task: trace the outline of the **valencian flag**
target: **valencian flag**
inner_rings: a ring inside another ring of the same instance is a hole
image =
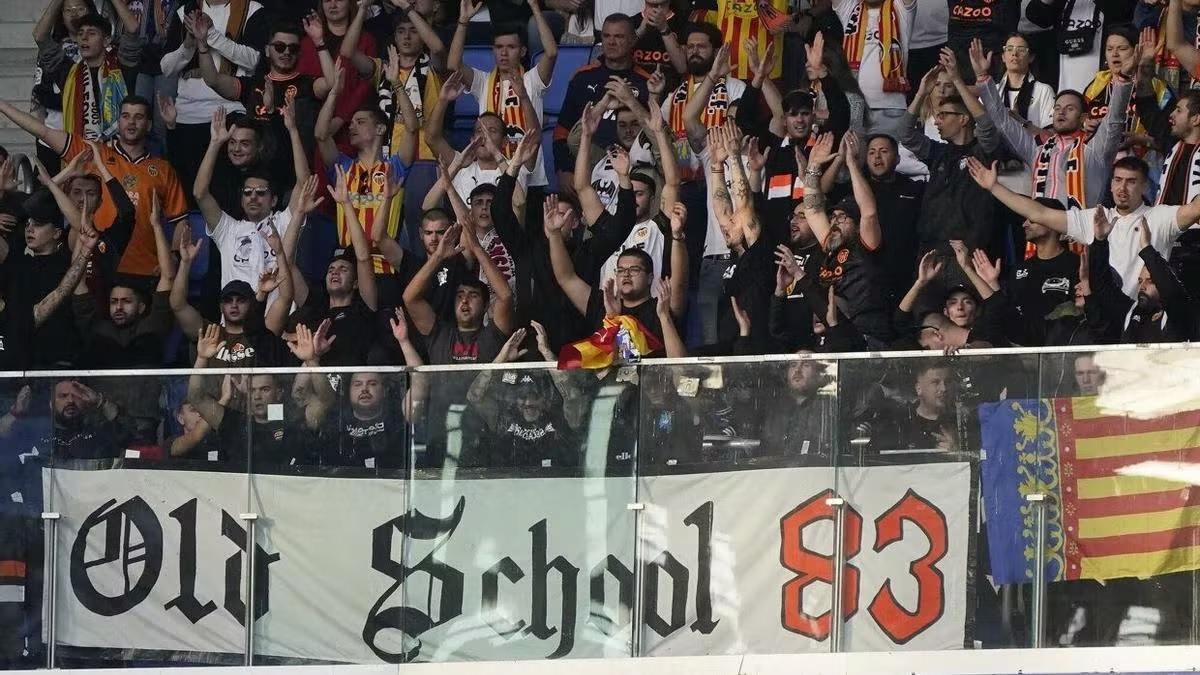
[[[564,346],[560,351],[558,365],[559,369],[603,369],[613,364],[614,360],[635,361],[663,349],[661,341],[651,333],[634,317],[627,315],[605,317],[602,327],[588,338]]]
[[[1037,493],[1047,494],[1046,580],[1140,578],[1200,568],[1200,487],[1163,479],[1123,475],[1117,470],[1146,462],[1200,462],[1200,410],[1191,410],[1145,420],[1103,413],[1094,397],[1012,400],[982,404],[979,409],[983,451],[982,480],[992,572],[996,583],[1027,583],[1033,579],[1036,529],[1033,510],[1024,496]]]

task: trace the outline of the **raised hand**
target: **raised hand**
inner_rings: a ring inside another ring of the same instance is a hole
[[[623,314],[622,304],[616,292],[615,279],[611,278],[604,283],[602,291],[603,300],[607,317],[614,317]]]
[[[506,363],[513,362],[523,357],[529,350],[519,349],[525,338],[526,332],[526,328],[519,328],[507,339],[493,362],[496,363]]]
[[[280,281],[277,268],[263,271],[259,276],[257,286],[257,291],[259,294],[268,295],[274,291],[279,287]]]
[[[722,138],[725,148],[725,152],[728,157],[740,157],[740,153],[742,145],[742,132],[732,120],[728,120],[724,126]]]
[[[647,116],[645,124],[645,128],[652,134],[656,135],[664,131],[665,125],[660,108],[654,105],[650,105],[647,111]]]
[[[948,74],[956,82],[960,82],[962,78],[958,67],[957,58],[953,50],[948,47],[944,47],[940,50],[939,57],[939,67]]]
[[[648,91],[653,98],[660,100],[665,90],[666,82],[666,78],[662,71],[662,67],[660,63],[655,69],[648,80],[647,85]]]
[[[731,308],[734,316],[739,328],[739,336],[746,337],[750,335],[751,329],[751,320],[748,314],[740,305],[736,296],[731,296]]]
[[[967,167],[971,176],[979,186],[990,192],[996,186],[998,173],[997,168],[997,163],[993,162],[988,166],[972,157],[967,160]]]
[[[197,356],[201,358],[208,359],[214,358],[219,351],[225,344],[220,338],[221,334],[220,326],[217,324],[210,324],[200,329],[197,341]]]
[[[919,262],[917,272],[917,283],[921,285],[925,285],[929,283],[939,275],[944,267],[944,263],[938,256],[936,250],[930,250],[922,256]]]
[[[313,334],[313,345],[316,358],[322,356],[330,350],[337,336],[331,335],[332,327],[332,321],[327,318],[319,325],[317,330]]]
[[[324,200],[324,196],[317,197],[317,191],[319,183],[319,177],[315,174],[311,174],[300,188],[302,190],[300,199],[298,205],[298,211],[307,215],[319,207]]]
[[[456,223],[448,228],[445,234],[439,243],[433,254],[437,260],[443,261],[452,257],[462,251],[462,246],[460,245],[461,233],[463,226]]]
[[[472,2],[472,0],[460,0],[460,11],[458,20],[460,24],[468,21],[480,12],[484,6],[484,2]]]
[[[581,134],[581,146],[591,142],[590,140],[597,130],[599,125],[599,117],[596,112],[598,106],[592,103],[585,104],[581,119],[582,121]],[[604,99],[608,99],[612,96],[606,92]]]
[[[804,276],[804,271],[796,261],[792,252],[786,245],[778,245],[774,253],[776,261],[776,295],[780,297],[786,297],[796,282]]]
[[[179,250],[181,261],[181,266],[185,268],[190,267],[191,263],[197,256],[201,247],[205,239],[201,239],[193,241],[189,232],[189,236],[181,241],[179,246]]]
[[[525,132],[514,153],[513,161],[519,165],[524,165],[534,160],[541,148],[541,137],[537,129],[530,129]]]
[[[729,75],[731,71],[730,56],[730,46],[727,42],[719,48],[714,58],[714,61],[710,73],[714,78],[714,80],[718,80]]]
[[[399,307],[394,308],[394,317],[389,319],[389,323],[393,337],[398,344],[403,344],[409,341],[408,325],[403,310]]]
[[[969,262],[969,251],[962,240],[950,240],[949,243],[954,252],[956,261],[959,265],[961,267],[965,269]]]
[[[400,69],[400,57],[397,48],[393,45],[388,45],[388,58],[386,62],[384,72],[386,80],[394,86],[401,84],[399,81],[400,77],[399,73]]]
[[[558,196],[555,194],[548,194],[545,198],[543,204],[543,229],[547,238],[558,235],[562,231],[564,224],[563,220],[558,209]]]
[[[87,154],[90,161],[100,175],[101,179],[105,183],[113,177],[106,164],[103,160],[104,156],[98,142],[94,140],[88,140],[87,144],[89,148],[89,152],[80,154]]]
[[[324,44],[324,24],[315,9],[302,18],[304,32],[315,45],[319,45]]]
[[[631,101],[635,101],[636,99],[628,83],[623,77],[615,76],[610,76],[609,80],[605,85],[605,89],[610,93],[620,102],[628,106]]]
[[[806,55],[806,70],[809,75],[810,79],[820,79],[819,74],[823,66],[824,48],[824,36],[821,31],[817,31],[811,44],[805,44],[804,47]],[[818,76],[814,78],[814,74]]]
[[[992,288],[998,289],[1001,272],[1001,261],[998,257],[994,262],[989,259],[985,252],[980,249],[974,249],[972,256],[972,263],[977,274]]]
[[[608,150],[608,158],[613,168],[619,176],[627,176],[630,171],[630,163],[629,152],[619,145],[615,145]]]
[[[174,128],[177,120],[177,110],[174,98],[159,94],[157,99],[160,117],[163,121],[167,128]]]
[[[811,149],[808,157],[809,163],[821,167],[828,165],[838,154],[833,151],[834,137],[831,132],[825,132],[819,136],[815,144]]]
[[[708,128],[706,145],[710,153],[710,159],[713,166],[722,166],[728,157],[725,147],[723,127]]]
[[[660,318],[660,321],[673,321],[670,310],[672,295],[672,291],[669,279],[661,279],[656,282],[657,286],[656,315]]]
[[[1095,209],[1093,220],[1094,234],[1095,241],[1105,241],[1113,229],[1113,224],[1109,219],[1105,208],[1101,206]]]
[[[747,158],[748,170],[752,172],[759,172],[763,170],[768,159],[771,149],[767,148],[765,152],[760,149],[757,137],[746,137],[743,142],[743,152]]]
[[[1135,61],[1139,67],[1148,67],[1153,65],[1157,54],[1157,34],[1154,26],[1146,26],[1140,31],[1138,44],[1135,47]]]
[[[327,186],[327,189],[332,199],[341,204],[349,204],[350,198],[347,183],[347,175],[345,169],[340,165],[335,165],[336,175],[336,182],[334,186]]]
[[[439,94],[440,98],[447,101],[452,101],[457,99],[465,92],[466,88],[461,71],[456,71],[449,76],[444,82]]]
[[[676,202],[671,206],[670,217],[670,229],[673,237],[678,237],[683,235],[684,233],[688,211],[687,207],[681,202]]]
[[[212,114],[212,119],[210,125],[210,144],[219,146],[224,144],[231,136],[231,132],[226,123],[226,110],[222,107],[217,107]]]
[[[1152,240],[1150,230],[1147,221],[1143,215],[1135,225],[1135,231],[1138,232],[1140,244],[1142,249],[1148,248],[1152,246]]]
[[[553,352],[550,347],[546,330],[542,324],[536,321],[530,321],[530,325],[534,330],[536,338],[536,344],[539,352],[545,360],[550,361],[556,360]]]
[[[985,53],[983,47],[982,41],[977,38],[972,40],[968,52],[970,61],[977,78],[988,76],[993,55],[990,51]]]

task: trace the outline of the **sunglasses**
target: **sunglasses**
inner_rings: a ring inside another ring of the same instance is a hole
[[[266,187],[258,187],[254,188],[242,188],[242,195],[246,197],[253,196],[266,196],[270,194],[270,189]]]
[[[270,43],[270,46],[277,52],[281,54],[285,53],[285,52],[293,55],[298,54],[300,50],[300,43],[284,43],[279,41]]]

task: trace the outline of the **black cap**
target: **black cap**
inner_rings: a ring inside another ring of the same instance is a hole
[[[948,289],[943,297],[943,304],[950,299],[953,294],[961,292],[966,294],[972,298],[978,303],[981,303],[982,301],[978,293],[973,287],[963,284],[958,284]]]
[[[255,293],[251,286],[244,280],[232,280],[223,287],[219,297],[222,302],[231,296],[240,296],[247,299],[251,299],[255,298]]]
[[[353,266],[357,264],[357,258],[352,246],[344,248],[336,249],[333,256],[330,260],[330,263],[338,260],[342,260],[347,262]]]
[[[838,210],[845,212],[851,219],[857,223],[861,220],[861,211],[856,201],[853,196],[847,196],[829,208],[830,214]]]
[[[33,194],[24,201],[23,206],[27,218],[36,223],[53,225],[57,227],[64,227],[64,215],[49,191],[43,189]]]

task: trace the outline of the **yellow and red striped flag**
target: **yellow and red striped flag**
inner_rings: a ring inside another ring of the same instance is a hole
[[[627,315],[605,317],[602,327],[588,338],[563,346],[559,354],[558,369],[602,369],[612,365],[618,358],[622,361],[635,361],[664,349],[660,339],[648,330],[635,317]]]
[[[1032,510],[1024,499],[1027,494],[1040,493],[1050,496],[1047,529],[1047,580],[1142,578],[1200,568],[1200,487],[1163,478],[1126,475],[1129,468],[1146,462],[1200,462],[1200,410],[1190,410],[1146,420],[1107,414],[1098,408],[1095,396],[1036,400],[1012,400],[980,405],[983,456],[982,473],[993,576],[997,583],[1022,583],[1032,580],[1035,529]]]

